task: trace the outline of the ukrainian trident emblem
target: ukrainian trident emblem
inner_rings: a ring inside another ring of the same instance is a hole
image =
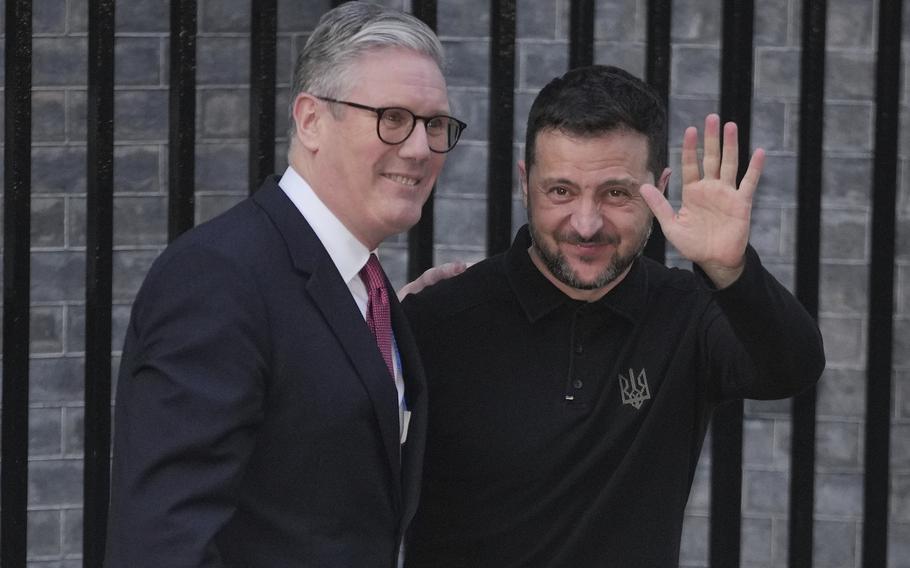
[[[645,369],[641,369],[636,377],[634,370],[630,368],[628,378],[622,374],[619,375],[623,404],[631,404],[634,408],[639,409],[644,401],[649,400],[651,397],[646,375]]]

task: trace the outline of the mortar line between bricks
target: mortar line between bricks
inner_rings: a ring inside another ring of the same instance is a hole
[[[201,92],[215,90],[241,90],[248,91],[250,86],[249,82],[237,83],[213,83],[197,83],[197,92]]]
[[[196,144],[200,146],[200,143],[207,145],[220,145],[223,143],[237,144],[244,143],[248,144],[249,140],[248,138],[228,138],[206,137],[201,137],[196,139]]]
[[[74,350],[65,351],[59,355],[64,355],[70,358],[81,358],[85,356],[85,351],[83,350],[78,351]],[[116,350],[112,349],[111,351],[112,357],[118,357],[122,355],[122,350]]]
[[[445,43],[461,44],[468,43],[475,43],[479,42],[486,43],[490,43],[490,36],[488,35],[469,36],[465,35],[461,36],[452,36],[440,35],[439,38],[445,50]]]
[[[814,512],[813,517],[816,522],[822,521],[823,522],[838,522],[861,523],[864,517],[851,514],[835,514]]]
[[[817,423],[835,423],[848,424],[861,425],[865,423],[864,417],[860,416],[849,416],[829,414],[823,414],[819,413],[817,416]]]
[[[62,140],[58,141],[48,140],[35,140],[32,145],[33,148],[82,148],[88,145],[83,141]]]
[[[29,409],[57,409],[55,408],[64,409],[69,409],[76,408],[74,409],[84,408],[84,401],[61,401],[57,402],[29,402]]]
[[[247,39],[251,36],[249,32],[243,32],[239,31],[235,32],[214,32],[210,31],[208,32],[200,32],[196,34],[196,38],[204,38],[211,39],[209,38],[222,39],[220,38],[229,39]]]
[[[121,31],[117,32],[115,31],[114,39],[125,38],[156,38],[169,39],[170,35],[169,31],[157,32],[141,32]],[[85,32],[85,36],[87,37],[87,32]]]
[[[114,252],[131,252],[154,251],[162,250],[166,247],[167,243],[163,242],[158,244],[131,244],[114,246]],[[86,251],[86,245],[76,245],[67,247],[48,247],[44,248],[34,247],[31,250],[32,253],[45,253],[82,252]]]
[[[462,245],[442,244],[433,245],[437,251],[456,252],[472,252],[470,253],[483,252],[487,249],[482,245]]]
[[[689,43],[673,42],[672,46],[671,46],[674,51],[685,51],[704,50],[708,49],[713,50],[720,51],[720,43],[719,40],[714,43],[695,43],[697,42]],[[718,70],[718,76],[719,74],[719,68]]]
[[[29,456],[29,462],[36,463],[61,462],[72,462],[76,463],[80,460],[82,455],[81,454],[77,456],[76,455],[69,457],[47,456]],[[52,506],[47,506],[50,508],[57,508]],[[71,504],[75,506],[76,502]]]
[[[819,464],[815,470],[816,477],[821,476],[863,476],[865,472],[865,465],[843,466],[838,467]]]

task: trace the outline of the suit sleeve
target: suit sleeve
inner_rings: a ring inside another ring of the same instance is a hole
[[[763,267],[755,251],[749,246],[746,253],[746,267],[740,278],[729,287],[714,291],[714,301],[706,313],[703,340],[712,383],[709,387],[715,399],[722,400],[735,398],[778,399],[792,396],[816,383],[824,368],[825,360],[822,338],[817,325],[798,300]]]
[[[152,269],[135,303],[119,375],[114,427],[115,433],[112,488],[106,563],[107,568],[170,567],[223,567],[214,543],[215,534],[228,522],[236,507],[235,492],[254,446],[256,434],[263,417],[268,336],[265,307],[250,275],[220,254],[197,247],[184,247]]]

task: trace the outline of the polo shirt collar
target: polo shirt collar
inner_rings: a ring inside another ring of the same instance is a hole
[[[518,232],[510,248],[505,255],[506,272],[508,280],[529,321],[534,323],[562,306],[587,304],[585,302],[575,300],[566,295],[548,280],[533,263],[528,253],[531,242],[528,226],[524,225]],[[595,311],[609,310],[633,322],[637,321],[643,314],[648,292],[648,274],[642,259],[637,259],[630,270],[621,282],[603,297],[595,302],[588,303],[587,308]]]

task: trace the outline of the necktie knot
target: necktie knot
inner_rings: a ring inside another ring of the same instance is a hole
[[[377,291],[385,291],[385,283],[383,275],[383,271],[376,254],[370,254],[368,261],[361,270],[359,274],[365,285],[370,296]]]

